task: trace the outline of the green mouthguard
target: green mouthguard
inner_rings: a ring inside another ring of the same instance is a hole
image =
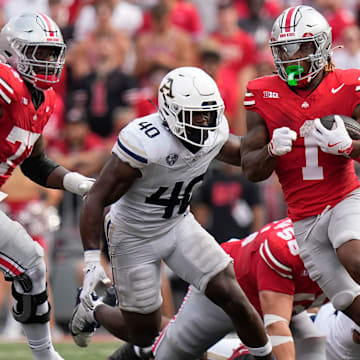
[[[297,79],[295,79],[295,76],[301,75],[304,71],[304,68],[301,66],[295,65],[291,65],[286,68],[286,72],[288,75],[288,79],[287,81],[289,86],[295,86],[299,83],[297,83]]]

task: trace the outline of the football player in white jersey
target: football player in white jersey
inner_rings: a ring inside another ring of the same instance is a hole
[[[99,323],[116,336],[135,344],[133,355],[139,357],[141,352],[150,352],[154,338],[158,335],[161,323],[160,264],[162,260],[178,275],[191,284],[223,309],[231,318],[239,336],[257,359],[272,359],[272,348],[264,329],[261,319],[249,302],[236,280],[231,259],[221,248],[213,237],[202,228],[189,211],[189,205],[193,188],[201,182],[211,161],[215,158],[240,166],[240,138],[229,134],[228,123],[223,113],[224,105],[215,81],[201,69],[193,67],[182,67],[169,72],[160,83],[158,97],[159,109],[157,113],[134,120],[121,130],[108,161],[84,204],[80,222],[81,234],[84,248],[85,274],[82,292],[70,322],[70,328],[75,342],[80,346],[87,346],[95,325]],[[104,208],[111,204],[111,209],[105,220],[105,231],[108,241],[116,291],[120,309],[109,307],[93,299],[92,292],[97,284],[107,278],[100,264],[99,244]]]
[[[0,32],[0,178],[0,188],[19,164],[23,173],[33,181],[45,187],[64,189],[83,196],[95,181],[76,173],[70,172],[46,157],[42,132],[55,107],[55,92],[51,86],[59,81],[65,58],[65,45],[60,30],[53,20],[44,14],[32,12],[12,17]],[[13,316],[21,324],[35,360],[61,360],[61,356],[56,352],[52,344],[49,323],[50,306],[46,286],[46,269],[43,250],[39,244],[33,240],[21,224],[9,218],[4,212],[0,210],[0,271],[4,273],[5,279],[12,282],[12,294],[14,298]],[[0,202],[8,195],[0,191]]]
[[[315,318],[315,324],[326,336],[326,360],[358,360],[360,357],[360,335],[358,327],[353,321],[342,312],[335,309],[331,302],[321,307]]]

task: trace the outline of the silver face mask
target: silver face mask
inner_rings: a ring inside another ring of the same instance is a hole
[[[310,6],[304,6],[302,5],[286,9],[275,21],[272,30],[271,38],[269,43],[272,51],[274,61],[279,77],[283,80],[288,82],[289,71],[286,70],[288,66],[297,65],[299,68],[301,61],[308,61],[310,64],[309,72],[303,73],[299,70],[297,76],[297,83],[310,82],[324,67],[330,60],[332,52],[331,49],[331,28],[323,16]],[[303,55],[296,59],[288,60],[298,52],[302,53],[302,47],[306,47],[312,44],[313,50],[309,52],[304,51]]]

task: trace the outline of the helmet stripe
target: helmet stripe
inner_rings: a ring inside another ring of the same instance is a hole
[[[285,32],[290,32],[291,25],[293,22],[293,15],[296,8],[297,7],[293,7],[291,8],[290,8],[286,15],[285,20]]]
[[[45,14],[39,13],[38,15],[41,17],[45,24],[50,37],[54,37],[56,32],[56,30],[53,26],[52,22]]]
[[[288,32],[295,31],[295,21],[298,10],[300,7],[301,6],[297,6],[295,7],[289,8],[286,14],[285,15],[285,25],[284,23],[285,32]]]

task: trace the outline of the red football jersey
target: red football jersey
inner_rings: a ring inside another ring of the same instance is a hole
[[[42,133],[44,127],[53,111],[55,102],[55,93],[52,88],[44,92],[45,99],[39,108],[36,110],[32,102],[29,90],[17,71],[8,65],[0,63],[0,106],[3,112],[0,122],[0,187],[4,184],[11,174],[15,167],[31,154],[33,146]]]
[[[354,169],[353,160],[323,152],[317,147],[311,134],[313,127],[313,119],[332,114],[343,114],[351,117],[355,108],[360,102],[360,70],[353,69],[349,70],[336,69],[328,74],[314,91],[301,96],[292,91],[288,85],[276,75],[259,78],[249,82],[244,103],[247,110],[255,111],[265,120],[271,139],[274,129],[285,126],[297,132],[297,139],[293,144],[292,151],[278,158],[275,170],[279,178],[288,207],[289,216],[294,221],[321,213],[327,205],[334,206],[348,194],[360,185]]]
[[[221,245],[226,252],[234,259],[234,266],[237,280],[252,304],[262,317],[263,315],[261,309],[259,297],[259,291],[266,290],[292,295],[294,296],[293,309],[293,314],[297,314],[305,309],[322,305],[325,302],[326,298],[317,284],[310,279],[302,261],[299,255],[299,250],[295,239],[294,232],[291,220],[289,218],[274,222],[266,226],[259,231],[250,235],[246,238],[242,240],[231,240]]]

